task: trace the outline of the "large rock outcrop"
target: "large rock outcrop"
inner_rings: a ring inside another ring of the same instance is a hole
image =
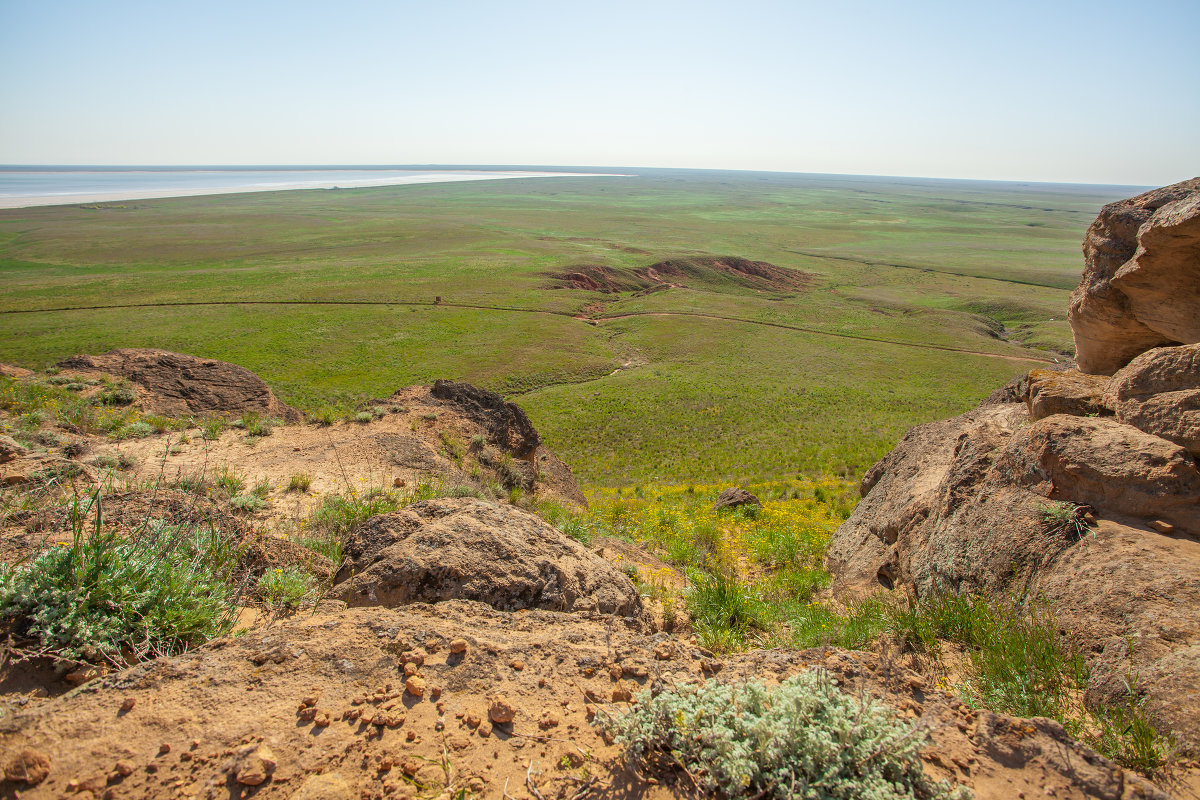
[[[962,416],[916,427],[862,479],[862,501],[834,536],[827,556],[836,592],[852,595],[895,590],[926,597],[945,592],[969,592],[1050,605],[1066,633],[1082,645],[1092,664],[1089,698],[1121,703],[1135,684],[1150,696],[1147,707],[1161,727],[1175,734],[1186,752],[1200,753],[1200,409],[1200,260],[1196,249],[1200,228],[1200,181],[1191,181],[1105,207],[1084,243],[1089,267],[1072,300],[1072,322],[1080,348],[1079,370],[1036,370]]]
[[[247,369],[230,363],[162,350],[142,348],[122,348],[100,355],[76,355],[58,363],[62,369],[103,373],[123,377],[140,387],[139,402],[145,410],[172,415],[195,414],[237,414],[255,412],[290,422],[302,421],[302,413],[277,399],[271,389],[259,376]]]
[[[593,611],[624,616],[639,616],[643,607],[637,590],[628,577],[600,557],[534,515],[514,507],[468,498],[423,501],[401,511],[374,517],[354,529],[346,548],[347,560],[330,595],[353,606],[374,605],[393,607],[416,602],[437,602],[458,599],[481,601],[500,610],[541,609],[560,611]]]
[[[1085,267],[1082,281],[1071,297],[1068,314],[1074,333],[1078,365],[1083,372],[1111,375],[1143,351],[1159,346],[1200,342],[1200,211],[1200,177],[1106,205],[1087,232],[1084,243]]]

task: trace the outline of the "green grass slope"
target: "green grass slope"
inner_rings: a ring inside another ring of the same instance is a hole
[[[262,374],[285,400],[311,410],[329,403],[345,407],[409,384],[448,376],[509,393],[527,409],[544,436],[589,485],[618,485],[659,480],[764,480],[820,470],[857,474],[887,450],[909,425],[963,411],[1010,377],[1071,348],[1064,303],[1080,269],[1079,241],[1101,204],[1129,193],[1124,188],[1045,186],[856,177],[643,170],[630,177],[567,178],[214,196],[0,211],[0,360],[39,368],[71,354],[150,345],[233,361]],[[692,261],[722,256],[741,257],[807,273],[805,280],[772,286],[701,268],[661,290],[605,292],[566,288],[553,275],[597,266],[636,275],[668,259]]]

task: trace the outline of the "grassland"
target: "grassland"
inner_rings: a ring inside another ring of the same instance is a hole
[[[346,408],[413,383],[446,376],[503,391],[523,404],[546,439],[589,485],[772,479],[821,472],[855,475],[886,451],[909,425],[962,411],[1012,376],[1071,349],[1064,302],[1079,273],[1081,234],[1102,203],[1130,193],[1124,188],[1045,186],[822,176],[644,170],[631,177],[545,179],[134,201],[96,207],[64,206],[0,211],[0,361],[41,368],[74,353],[128,346],[162,347],[237,362],[263,375],[284,399],[310,411],[330,403]],[[814,279],[803,290],[758,290],[711,275],[662,292],[613,294],[556,288],[547,274],[584,264],[639,269],[669,257],[731,254],[808,272]]]

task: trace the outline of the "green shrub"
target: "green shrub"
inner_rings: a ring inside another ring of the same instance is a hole
[[[132,388],[120,387],[107,388],[92,396],[91,401],[92,405],[115,406],[128,406],[136,401],[136,394]]]
[[[305,492],[309,491],[312,481],[311,475],[307,473],[295,473],[290,476],[287,491],[292,492]]]
[[[310,518],[309,523],[312,528],[326,537],[341,541],[354,525],[373,516],[396,510],[401,506],[401,502],[390,493],[382,492],[360,496],[354,493],[326,496]]]
[[[344,551],[342,542],[338,539],[331,536],[305,536],[296,540],[298,544],[326,557],[336,566],[341,563]]]
[[[369,423],[375,419],[375,417],[371,412],[363,411],[355,414],[354,420],[361,424],[365,424]]]
[[[116,469],[118,466],[118,460],[116,457],[109,455],[100,455],[93,458],[91,462],[93,465],[102,469]]]
[[[151,435],[155,433],[155,427],[149,423],[141,421],[136,421],[125,425],[114,431],[109,435],[116,440],[123,440],[135,438],[143,438]]]
[[[1173,737],[1160,734],[1151,723],[1144,709],[1146,697],[1140,694],[1137,681],[1132,679],[1126,682],[1130,699],[1128,706],[1108,706],[1091,710],[1089,731],[1082,737],[1097,750],[1123,766],[1148,775],[1153,775],[1174,756],[1175,744]]]
[[[128,537],[84,528],[87,518],[101,509],[99,489],[93,494],[74,500],[69,510],[74,531],[71,545],[47,550],[26,566],[18,569],[0,565],[0,615],[15,618],[18,628],[54,653],[71,658],[116,657],[123,647],[144,658],[179,652],[228,631],[236,620],[234,571],[239,555],[231,541],[211,526],[198,528],[147,523]]]
[[[261,597],[268,606],[278,609],[294,608],[313,592],[317,582],[312,574],[293,566],[286,569],[277,568],[266,571],[257,581],[257,587]]]
[[[326,426],[330,426],[338,419],[339,415],[337,410],[330,406],[321,406],[312,416],[312,421],[316,424]]]
[[[230,466],[224,466],[218,472],[216,476],[216,486],[230,496],[238,495],[243,489],[245,484],[243,479]]]
[[[267,506],[267,501],[255,494],[233,496],[229,502],[231,508],[238,511],[251,512],[261,510]]]
[[[925,738],[882,703],[845,694],[825,671],[813,670],[794,676],[771,690],[758,682],[724,683],[714,681],[657,694],[641,693],[629,712],[617,718],[605,710],[597,714],[595,723],[608,730],[625,749],[626,759],[638,769],[675,774],[681,767],[701,792],[732,798],[779,798],[899,800],[911,798],[970,798],[968,790],[934,782],[924,775],[919,752]]]
[[[1078,732],[1070,714],[1074,692],[1087,684],[1087,669],[1081,653],[1073,647],[1064,647],[1059,638],[1055,621],[1047,611],[1036,607],[1026,610],[1013,603],[990,603],[983,599],[951,595],[931,597],[893,610],[891,626],[896,636],[919,649],[937,651],[939,639],[959,643],[967,648],[969,675],[961,689],[975,704],[1021,716],[1044,716],[1056,719]]]
[[[200,423],[201,435],[203,439],[211,441],[219,439],[220,435],[228,428],[228,421],[222,417],[215,417],[204,420]]]
[[[720,570],[714,574],[695,569],[692,575],[693,586],[687,597],[687,607],[700,643],[707,648],[717,651],[728,651],[742,648],[755,636],[768,630],[771,624],[770,610],[753,588]]]
[[[1060,535],[1065,536],[1072,541],[1079,541],[1086,535],[1088,528],[1084,515],[1088,509],[1084,506],[1070,502],[1055,502],[1048,505],[1041,505],[1040,514],[1046,535],[1051,536]]]
[[[487,445],[487,438],[482,434],[474,434],[469,441],[469,446],[472,451],[480,451]]]
[[[151,414],[142,416],[142,421],[152,427],[155,432],[160,433],[175,429],[175,421],[161,414]]]
[[[447,456],[453,461],[459,464],[460,466],[465,453],[465,449],[456,435],[450,431],[444,430],[439,432],[439,437],[445,449]]]
[[[273,426],[276,422],[272,418],[263,416],[255,412],[246,412],[235,424],[239,427],[245,430],[248,438],[256,438],[270,436],[273,432]]]
[[[264,478],[257,481],[252,490],[253,495],[263,499],[267,498],[273,488],[269,480]]]

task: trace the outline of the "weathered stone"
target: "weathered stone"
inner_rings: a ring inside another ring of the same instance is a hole
[[[1200,341],[1200,244],[1200,177],[1106,205],[1086,233],[1084,244],[1085,268],[1081,282],[1070,298],[1068,316],[1074,333],[1079,369],[1088,373],[1111,375],[1141,353],[1152,348]]]
[[[146,410],[166,414],[237,414],[255,412],[290,422],[300,422],[303,414],[276,398],[268,385],[258,376],[249,370],[234,364],[156,349],[127,348],[114,350],[98,356],[77,355],[60,362],[59,366],[65,369],[93,371],[121,376],[142,387],[144,396],[139,400]]]
[[[640,597],[632,582],[612,565],[534,515],[513,507],[470,498],[423,501],[399,512],[376,516],[356,528],[346,546],[347,562],[338,575],[330,595],[351,605],[400,605],[413,602],[436,602],[453,599],[479,600],[501,610],[537,608],[560,611],[589,610],[628,616],[642,613]]]
[[[1183,446],[1194,456],[1200,457],[1200,343],[1175,347],[1156,348],[1140,355],[1114,375],[1106,390],[1105,402],[1115,410],[1119,421]]]
[[[762,503],[757,497],[750,492],[744,489],[735,487],[731,487],[721,491],[713,507],[713,511],[729,508],[734,508],[748,505],[761,507]]]
[[[1023,399],[1031,417],[1036,420],[1056,414],[1065,414],[1077,416],[1093,416],[1110,413],[1104,402],[1104,392],[1108,379],[1103,376],[1085,374],[1076,369],[1066,370],[1037,369],[1030,372],[1023,383],[1024,393]]]

